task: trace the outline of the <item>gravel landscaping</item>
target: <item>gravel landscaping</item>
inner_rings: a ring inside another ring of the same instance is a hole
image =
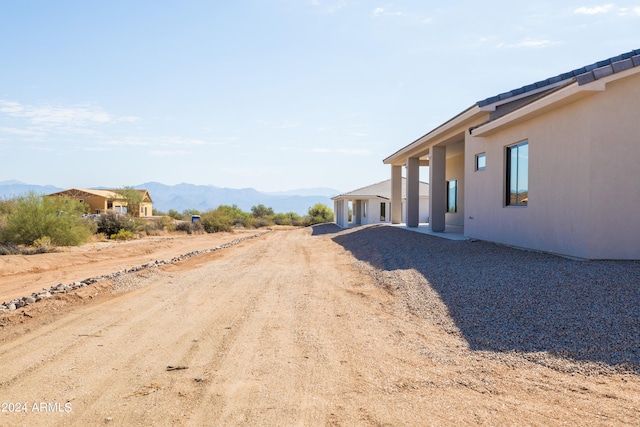
[[[640,261],[579,261],[542,253],[517,249],[480,241],[453,241],[387,226],[372,226],[343,230],[332,224],[314,230],[314,234],[336,233],[332,239],[358,258],[357,267],[373,277],[380,286],[400,295],[412,313],[429,319],[463,338],[471,351],[489,352],[490,357],[524,359],[569,372],[594,373],[640,373]]]

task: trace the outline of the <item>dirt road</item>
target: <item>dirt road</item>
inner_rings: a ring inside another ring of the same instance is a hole
[[[244,425],[292,426],[431,425],[637,425],[640,419],[640,377],[628,374],[586,376],[560,372],[523,359],[509,364],[496,353],[471,351],[462,338],[429,319],[410,314],[393,291],[378,288],[372,278],[356,269],[352,255],[326,235],[312,235],[310,229],[272,232],[232,247],[157,269],[148,269],[115,283],[86,288],[75,299],[69,296],[26,315],[23,322],[6,323],[0,334],[0,401],[0,425],[115,425],[120,426],[165,425],[211,426]]]

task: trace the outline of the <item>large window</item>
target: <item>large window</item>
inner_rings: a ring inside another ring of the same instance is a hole
[[[381,202],[380,205],[380,221],[386,221],[386,204],[385,202]]]
[[[528,140],[520,143],[507,147],[506,191],[506,205],[515,206],[527,206],[528,202]]]
[[[452,213],[457,212],[457,180],[451,180],[447,182],[447,212]]]

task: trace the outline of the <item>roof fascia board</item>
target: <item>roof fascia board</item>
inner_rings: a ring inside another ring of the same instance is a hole
[[[488,112],[482,110],[475,104],[449,120],[383,160],[383,164],[402,165],[406,164],[406,159],[412,157],[419,157],[425,154],[427,149],[432,145],[444,141],[454,135],[461,132],[465,132],[470,125],[470,123],[475,121],[484,115],[488,115]]]
[[[549,91],[558,87],[569,84],[573,79],[566,79],[556,83],[544,86],[540,88],[533,90],[525,92],[519,95],[509,97],[484,106],[479,108],[484,111],[495,111],[497,107],[509,103],[541,93],[547,91]]]
[[[561,88],[538,100],[524,106],[512,112],[485,124],[479,126],[473,130],[472,135],[480,137],[493,135],[501,130],[520,123],[573,102],[577,100],[606,90],[606,85],[611,82],[617,80],[636,74],[640,73],[640,67],[634,67],[599,79],[586,84],[580,85],[577,81],[564,88]]]
[[[504,129],[523,122],[583,98],[605,90],[605,81],[597,81],[587,86],[580,86],[576,82],[563,89],[548,95],[543,98],[526,105],[506,115],[479,126],[472,131],[473,137],[483,137],[492,135]]]

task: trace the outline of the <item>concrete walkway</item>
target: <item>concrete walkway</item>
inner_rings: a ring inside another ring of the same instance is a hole
[[[386,224],[388,225],[410,231],[422,233],[451,240],[459,240],[457,241],[470,240],[464,236],[464,227],[460,226],[446,225],[444,232],[432,232],[429,227],[429,223],[421,223],[416,227],[409,227],[404,223],[400,224]]]

